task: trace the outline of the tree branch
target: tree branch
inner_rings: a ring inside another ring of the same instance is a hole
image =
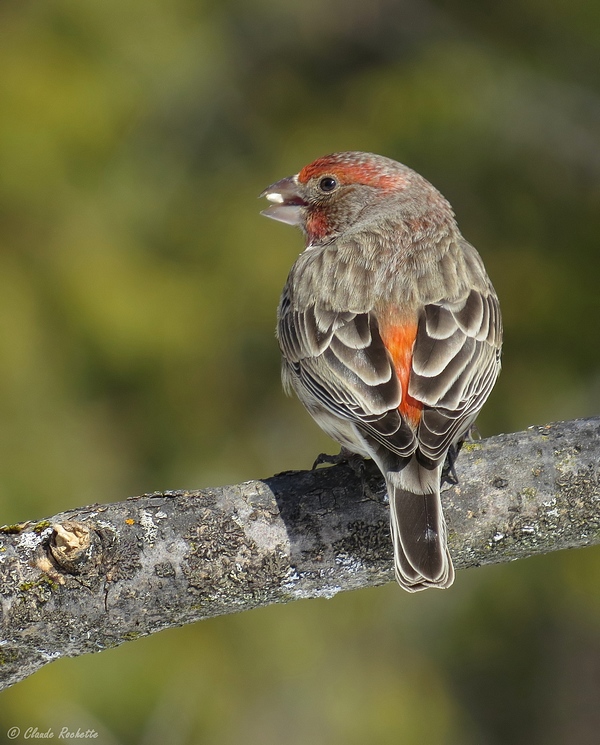
[[[280,474],[268,479],[214,489],[147,494],[118,503],[83,507],[35,523],[31,522],[0,528],[0,590],[2,633],[0,641],[0,688],[8,687],[54,659],[102,650],[163,629],[272,603],[312,597],[330,597],[340,591],[385,583],[393,579],[391,546],[384,485],[374,466],[368,463],[364,482],[347,466]],[[459,485],[443,491],[451,550],[457,569],[505,561],[600,542],[600,422],[598,418],[547,425],[466,445],[457,464]]]

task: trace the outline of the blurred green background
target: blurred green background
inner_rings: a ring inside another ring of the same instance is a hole
[[[300,407],[279,390],[279,355],[273,332],[279,291],[303,241],[298,233],[260,217],[257,195],[267,185],[325,153],[345,149],[371,150],[403,161],[430,179],[453,203],[463,232],[482,254],[502,301],[506,336],[503,374],[478,423],[484,435],[598,413],[600,398],[600,251],[600,4],[595,0],[455,0],[305,0],[301,2],[154,0],[4,0],[0,13],[0,522],[37,519],[66,508],[155,490],[214,486],[309,466],[317,452],[335,449]],[[409,596],[394,585],[216,619],[141,640],[102,654],[56,662],[0,696],[0,742],[10,727],[96,728],[101,744],[178,744],[449,745],[598,743],[600,727],[600,549],[588,549],[460,573],[452,591]]]

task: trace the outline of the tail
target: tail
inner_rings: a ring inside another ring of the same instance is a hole
[[[386,477],[391,513],[391,530],[394,547],[395,573],[398,583],[410,593],[432,587],[446,589],[454,582],[454,569],[447,545],[445,520],[443,515],[440,496],[441,467],[431,470],[424,469],[414,458],[400,471],[387,471]]]

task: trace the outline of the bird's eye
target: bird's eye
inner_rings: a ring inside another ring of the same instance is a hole
[[[321,179],[319,183],[319,187],[321,191],[326,193],[331,192],[337,187],[337,182],[333,177],[327,176]]]

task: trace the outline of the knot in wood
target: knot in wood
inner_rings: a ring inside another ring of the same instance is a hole
[[[82,565],[90,559],[92,545],[89,527],[80,522],[72,521],[66,521],[52,525],[53,530],[49,545],[50,551],[54,560],[59,567],[70,573],[78,573]]]

